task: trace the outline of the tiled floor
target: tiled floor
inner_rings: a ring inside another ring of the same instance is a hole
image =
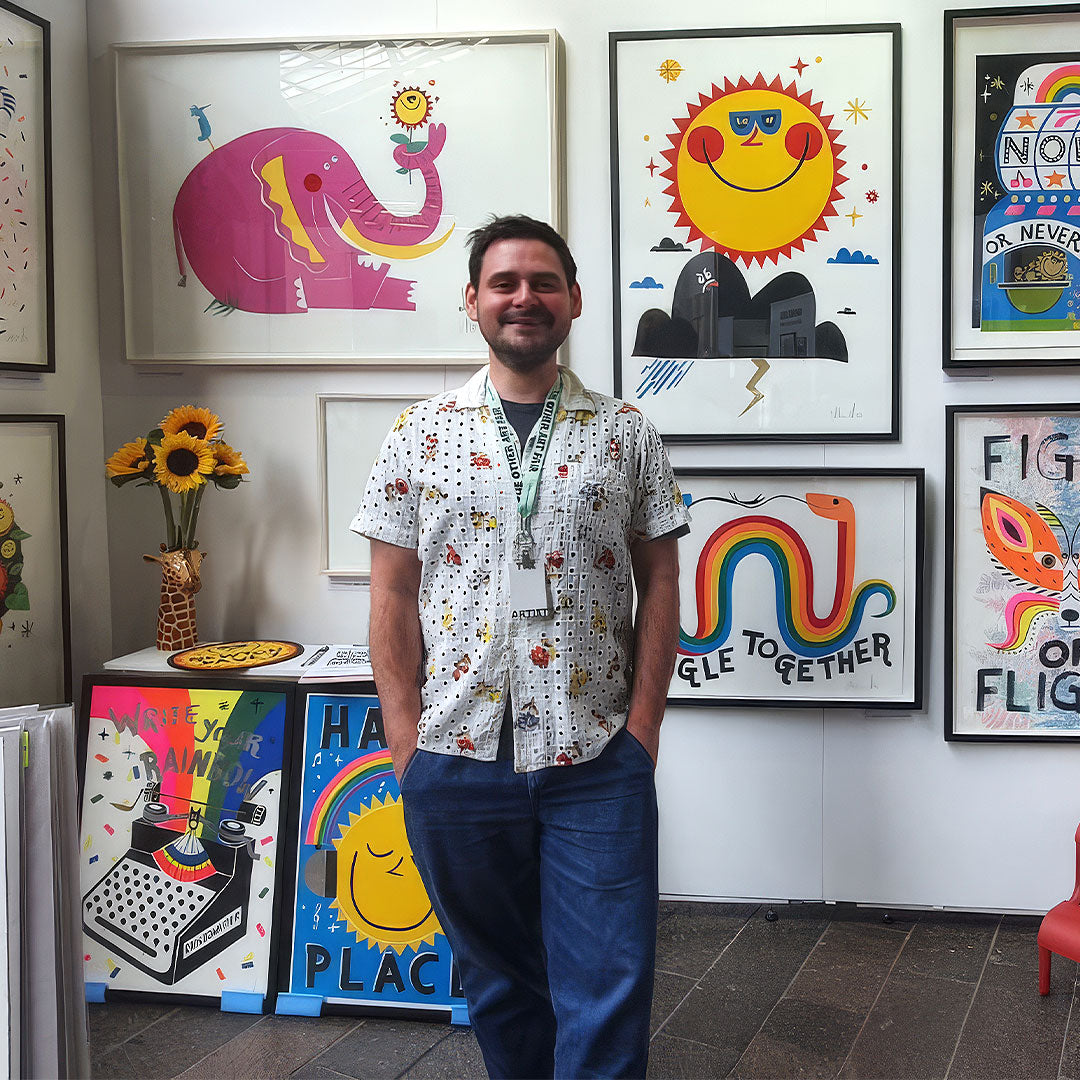
[[[764,906],[667,902],[661,907],[649,1077],[820,1077],[1080,1080],[1080,1014],[1076,963],[1054,958],[1050,996],[1040,997],[1037,988],[1036,917],[896,911],[816,904],[777,906],[771,921]],[[91,1006],[91,1053],[95,1078],[236,1078],[480,1078],[486,1076],[473,1034],[438,1024],[379,1019],[257,1017],[195,1008],[121,1004]]]

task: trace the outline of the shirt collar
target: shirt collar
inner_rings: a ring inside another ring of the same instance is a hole
[[[595,413],[596,409],[591,394],[586,390],[578,377],[565,366],[559,365],[558,369],[563,379],[563,387],[559,402],[560,408],[570,412],[582,410]],[[486,402],[485,392],[488,369],[487,365],[472,377],[469,382],[459,389],[454,408],[457,410],[482,407]]]

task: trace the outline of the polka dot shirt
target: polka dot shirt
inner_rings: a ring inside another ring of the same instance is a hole
[[[658,433],[635,407],[585,389],[573,373],[562,368],[563,387],[531,526],[538,563],[544,567],[552,610],[548,616],[515,618],[508,600],[512,544],[518,529],[517,495],[485,396],[486,368],[463,387],[409,407],[397,419],[378,456],[360,508],[350,527],[361,535],[417,551],[422,567],[419,603],[425,654],[417,746],[429,751],[495,760],[507,693],[512,699],[515,767],[518,773],[593,759],[626,721],[632,672],[633,642],[630,544],[636,539],[651,540],[678,530],[690,520]]]

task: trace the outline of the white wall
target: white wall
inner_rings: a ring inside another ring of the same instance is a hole
[[[0,413],[58,413],[66,416],[68,541],[71,605],[74,691],[77,699],[80,674],[93,669],[111,655],[109,594],[106,553],[106,514],[98,346],[98,328],[92,220],[90,114],[86,96],[87,62],[85,11],[66,0],[36,0],[29,6],[51,22],[54,264],[56,351],[56,372],[30,375],[0,375]]]
[[[579,262],[585,305],[572,337],[572,362],[588,383],[602,390],[612,386],[607,35],[610,30],[674,27],[900,21],[903,26],[903,198],[902,439],[889,445],[674,447],[675,464],[922,466],[928,471],[926,711],[896,716],[837,711],[673,710],[667,719],[659,778],[662,812],[662,888],[670,894],[828,899],[1000,909],[1046,909],[1071,889],[1073,831],[1080,816],[1080,745],[945,745],[942,732],[944,405],[953,401],[1076,400],[1072,374],[946,378],[940,368],[942,5],[936,0],[765,0],[754,6],[673,0],[660,9],[650,0],[584,4],[579,0],[419,0],[407,8],[333,0],[296,5],[292,0],[194,1],[175,7],[124,0],[87,0],[105,443],[108,450],[148,428],[168,407],[188,400],[210,405],[227,420],[229,441],[244,449],[254,475],[238,492],[208,494],[200,524],[202,545],[210,554],[198,610],[203,637],[277,633],[301,639],[351,639],[366,632],[367,604],[363,590],[332,589],[319,575],[314,394],[318,392],[434,392],[455,382],[457,373],[340,370],[271,371],[200,368],[171,374],[142,374],[123,363],[110,42],[282,36],[346,36],[555,26],[567,44],[568,237]],[[158,544],[158,510],[148,493],[128,488],[109,492],[109,556],[115,651],[135,650],[152,640],[157,584],[138,557]]]

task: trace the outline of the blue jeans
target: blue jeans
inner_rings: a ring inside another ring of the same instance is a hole
[[[418,750],[408,766],[401,785],[407,833],[418,869],[456,957],[474,1029],[491,1078],[644,1077],[647,1063],[658,899],[656,798],[651,757],[629,733],[620,730],[596,760],[516,775],[511,761],[484,762]]]

